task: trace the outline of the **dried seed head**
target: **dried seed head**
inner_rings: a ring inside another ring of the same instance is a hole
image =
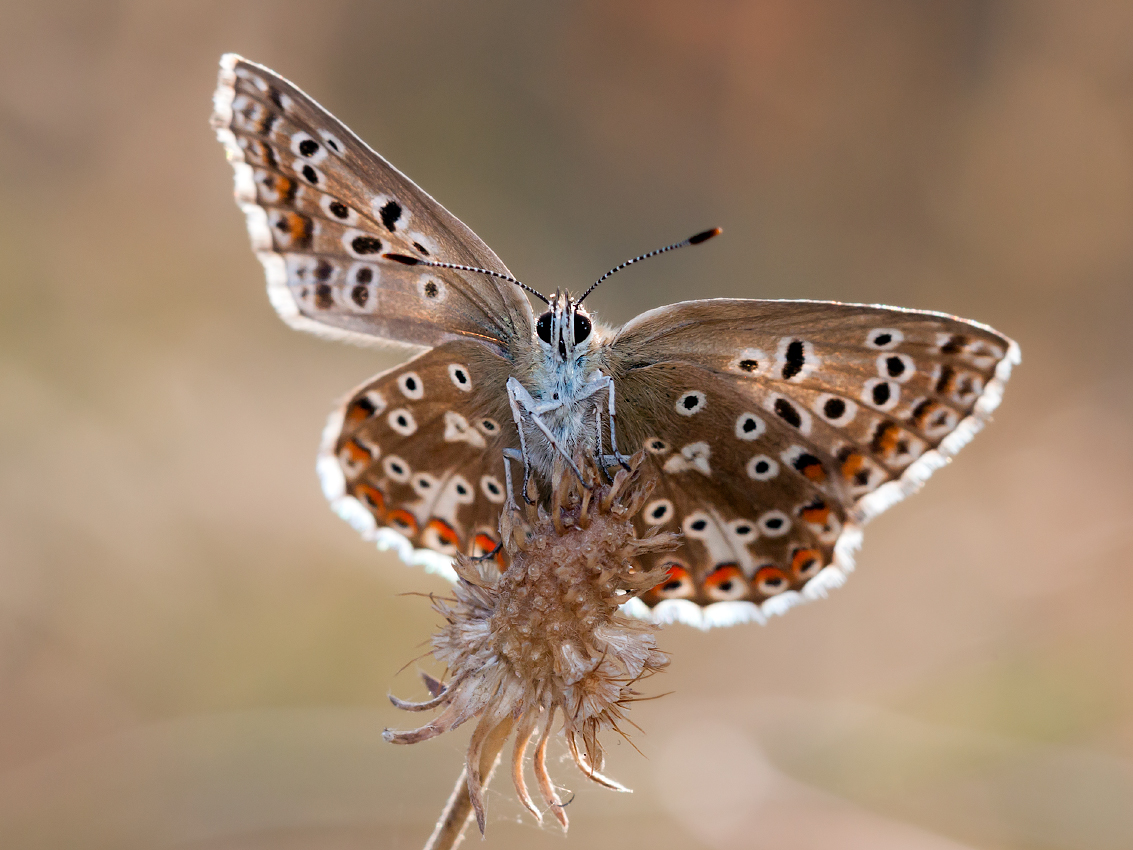
[[[408,703],[391,697],[395,705],[408,710],[444,709],[433,721],[409,732],[385,731],[386,741],[411,744],[437,735],[478,716],[467,757],[469,795],[482,833],[484,828],[481,764],[485,743],[515,731],[512,777],[521,802],[541,821],[541,814],[527,791],[523,776],[524,755],[531,740],[538,734],[533,766],[542,798],[565,830],[568,820],[546,769],[546,749],[557,714],[562,713],[563,731],[574,761],[587,777],[612,789],[629,790],[601,774],[605,755],[597,735],[606,728],[616,730],[629,702],[638,697],[636,681],[667,666],[668,658],[656,648],[655,627],[623,615],[618,606],[662,581],[661,570],[643,571],[633,565],[638,555],[675,548],[677,534],[659,534],[638,538],[632,521],[649,495],[635,474],[644,455],[639,455],[608,484],[593,483],[587,490],[571,475],[561,476],[553,493],[551,510],[505,511],[500,526],[511,566],[501,575],[492,563],[457,557],[455,567],[459,577],[453,599],[434,602],[447,622],[432,639],[433,655],[448,668],[448,684],[426,680],[434,697],[423,703]],[[601,480],[592,463],[583,469],[592,482]]]

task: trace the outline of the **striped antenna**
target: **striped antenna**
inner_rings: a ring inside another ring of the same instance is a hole
[[[586,290],[576,303],[579,304],[600,284],[615,273],[633,264],[648,258],[670,251],[690,245],[698,245],[722,233],[722,228],[717,227],[699,233],[679,242],[652,251],[626,261],[609,270]]]
[[[526,291],[534,295],[546,304],[550,303],[546,297],[536,290],[511,276],[493,271],[470,266],[421,259],[407,255],[391,253],[382,254],[383,258],[409,266],[420,265],[430,267],[465,271],[483,274],[511,282]]]

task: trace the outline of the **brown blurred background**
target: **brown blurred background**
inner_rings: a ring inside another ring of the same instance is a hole
[[[207,123],[220,53],[235,50],[292,78],[478,232],[527,283],[579,290],[617,261],[714,224],[726,228],[723,240],[627,271],[595,294],[593,307],[617,323],[650,306],[698,296],[831,298],[943,310],[989,323],[1019,340],[1024,357],[994,423],[919,495],[873,523],[848,586],[771,624],[701,633],[673,626],[661,636],[673,665],[645,691],[672,694],[633,708],[638,752],[613,740],[608,772],[637,791],[632,797],[600,790],[557,759],[552,772],[573,798],[569,838],[534,826],[503,781],[490,796],[488,847],[1120,849],[1133,846],[1133,450],[1130,442],[1133,298],[1133,5],[1121,0],[703,2],[416,3],[2,3],[0,11],[0,846],[7,848],[419,848],[460,769],[467,731],[408,749],[383,744],[382,727],[409,725],[385,696],[421,694],[412,663],[437,620],[423,599],[398,595],[443,584],[372,549],[325,506],[312,467],[321,425],[337,397],[394,359],[296,334],[274,316],[231,194],[231,173]]]

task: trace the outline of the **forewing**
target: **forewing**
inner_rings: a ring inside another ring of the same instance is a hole
[[[944,315],[882,307],[816,302],[719,300],[680,303],[644,314],[625,326],[612,342],[610,368],[616,387],[620,445],[648,450],[658,489],[638,520],[640,529],[683,530],[686,542],[650,563],[671,563],[670,578],[643,598],[655,618],[688,620],[699,626],[761,618],[842,583],[860,539],[860,525],[913,491],[973,436],[996,406],[1019,351],[1013,342],[990,328]]]
[[[266,270],[270,300],[282,317],[293,327],[365,343],[388,341],[428,347],[453,339],[476,338],[505,350],[513,339],[529,339],[532,316],[527,298],[514,284],[479,274],[404,265],[381,258],[385,252],[466,265],[509,274],[495,254],[467,227],[368,146],[302,91],[270,70],[229,53],[222,59],[212,123],[234,169],[236,199],[245,213],[253,247]]]
[[[502,450],[519,442],[506,402],[507,360],[476,342],[458,341],[440,345],[373,379],[354,391],[328,422],[318,464],[324,491],[337,513],[383,548],[397,548],[406,562],[421,563],[454,579],[448,557],[460,552],[479,555],[492,550],[498,541],[498,516],[506,495]]]

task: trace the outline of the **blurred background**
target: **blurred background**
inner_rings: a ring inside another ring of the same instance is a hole
[[[479,233],[523,280],[542,289],[581,288],[619,260],[714,225],[726,228],[722,240],[626,271],[594,295],[592,307],[617,324],[646,308],[693,296],[826,298],[941,310],[989,323],[1018,340],[1024,356],[993,424],[920,494],[872,523],[853,579],[829,598],[769,623],[701,633],[674,625],[660,636],[673,664],[644,691],[668,696],[633,707],[636,747],[612,739],[608,772],[636,790],[631,797],[598,789],[557,754],[551,771],[572,800],[570,837],[533,825],[503,781],[489,795],[488,847],[1105,849],[1133,847],[1133,440],[1133,287],[1133,6],[1124,0],[639,2],[520,3],[6,2],[0,4],[0,846],[7,848],[415,848],[423,844],[460,768],[468,730],[408,749],[383,744],[382,727],[411,725],[385,694],[421,695],[414,659],[437,622],[426,600],[401,593],[444,589],[441,581],[375,551],[326,508],[313,469],[319,433],[338,396],[396,360],[297,334],[275,318],[232,195],[232,174],[207,123],[220,53],[235,50],[293,79]]]

